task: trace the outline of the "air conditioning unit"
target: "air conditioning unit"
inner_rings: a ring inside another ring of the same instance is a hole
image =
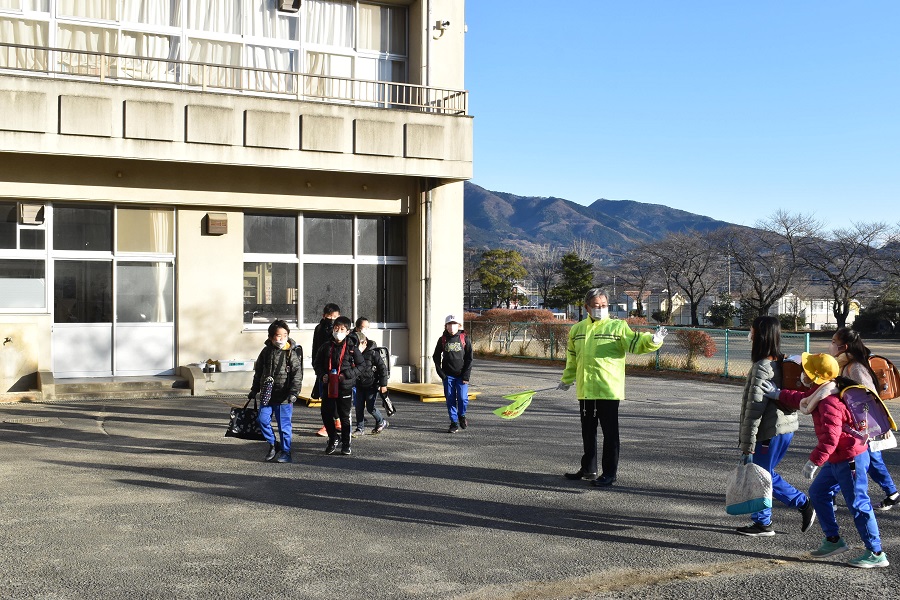
[[[295,13],[299,12],[301,0],[277,0],[277,10],[284,12]]]

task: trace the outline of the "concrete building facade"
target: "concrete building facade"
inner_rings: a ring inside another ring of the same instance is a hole
[[[5,0],[0,5],[0,340],[0,393],[35,389],[40,371],[58,378],[167,374],[206,360],[254,359],[265,339],[267,324],[277,317],[289,321],[294,338],[307,350],[325,302],[337,302],[346,316],[369,318],[375,340],[389,347],[406,378],[428,380],[431,347],[442,329],[444,315],[462,310],[463,182],[472,175],[472,125],[463,78],[465,16],[463,0],[360,1],[352,0]]]

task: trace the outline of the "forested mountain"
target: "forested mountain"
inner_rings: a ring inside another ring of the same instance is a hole
[[[568,200],[552,197],[527,197],[501,192],[490,191],[471,183],[465,182],[465,246],[476,248],[507,247],[524,249],[537,244],[551,244],[563,247],[571,246],[573,240],[581,238],[597,244],[602,249],[625,249],[642,242],[659,239],[671,232],[715,230],[730,224],[725,222],[660,205],[624,200],[599,199],[587,207]]]

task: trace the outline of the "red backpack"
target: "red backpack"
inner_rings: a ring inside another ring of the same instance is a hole
[[[877,392],[882,400],[887,400],[900,397],[900,373],[895,365],[887,358],[877,355],[870,355],[869,360],[869,365],[875,374],[876,380]]]

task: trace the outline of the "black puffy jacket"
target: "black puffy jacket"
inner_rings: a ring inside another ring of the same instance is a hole
[[[254,376],[250,394],[251,399],[257,395],[264,379],[271,375],[274,379],[273,392],[270,404],[279,404],[296,399],[302,386],[303,373],[298,344],[294,340],[289,338],[288,343],[290,348],[286,350],[278,349],[267,339],[255,363]]]

